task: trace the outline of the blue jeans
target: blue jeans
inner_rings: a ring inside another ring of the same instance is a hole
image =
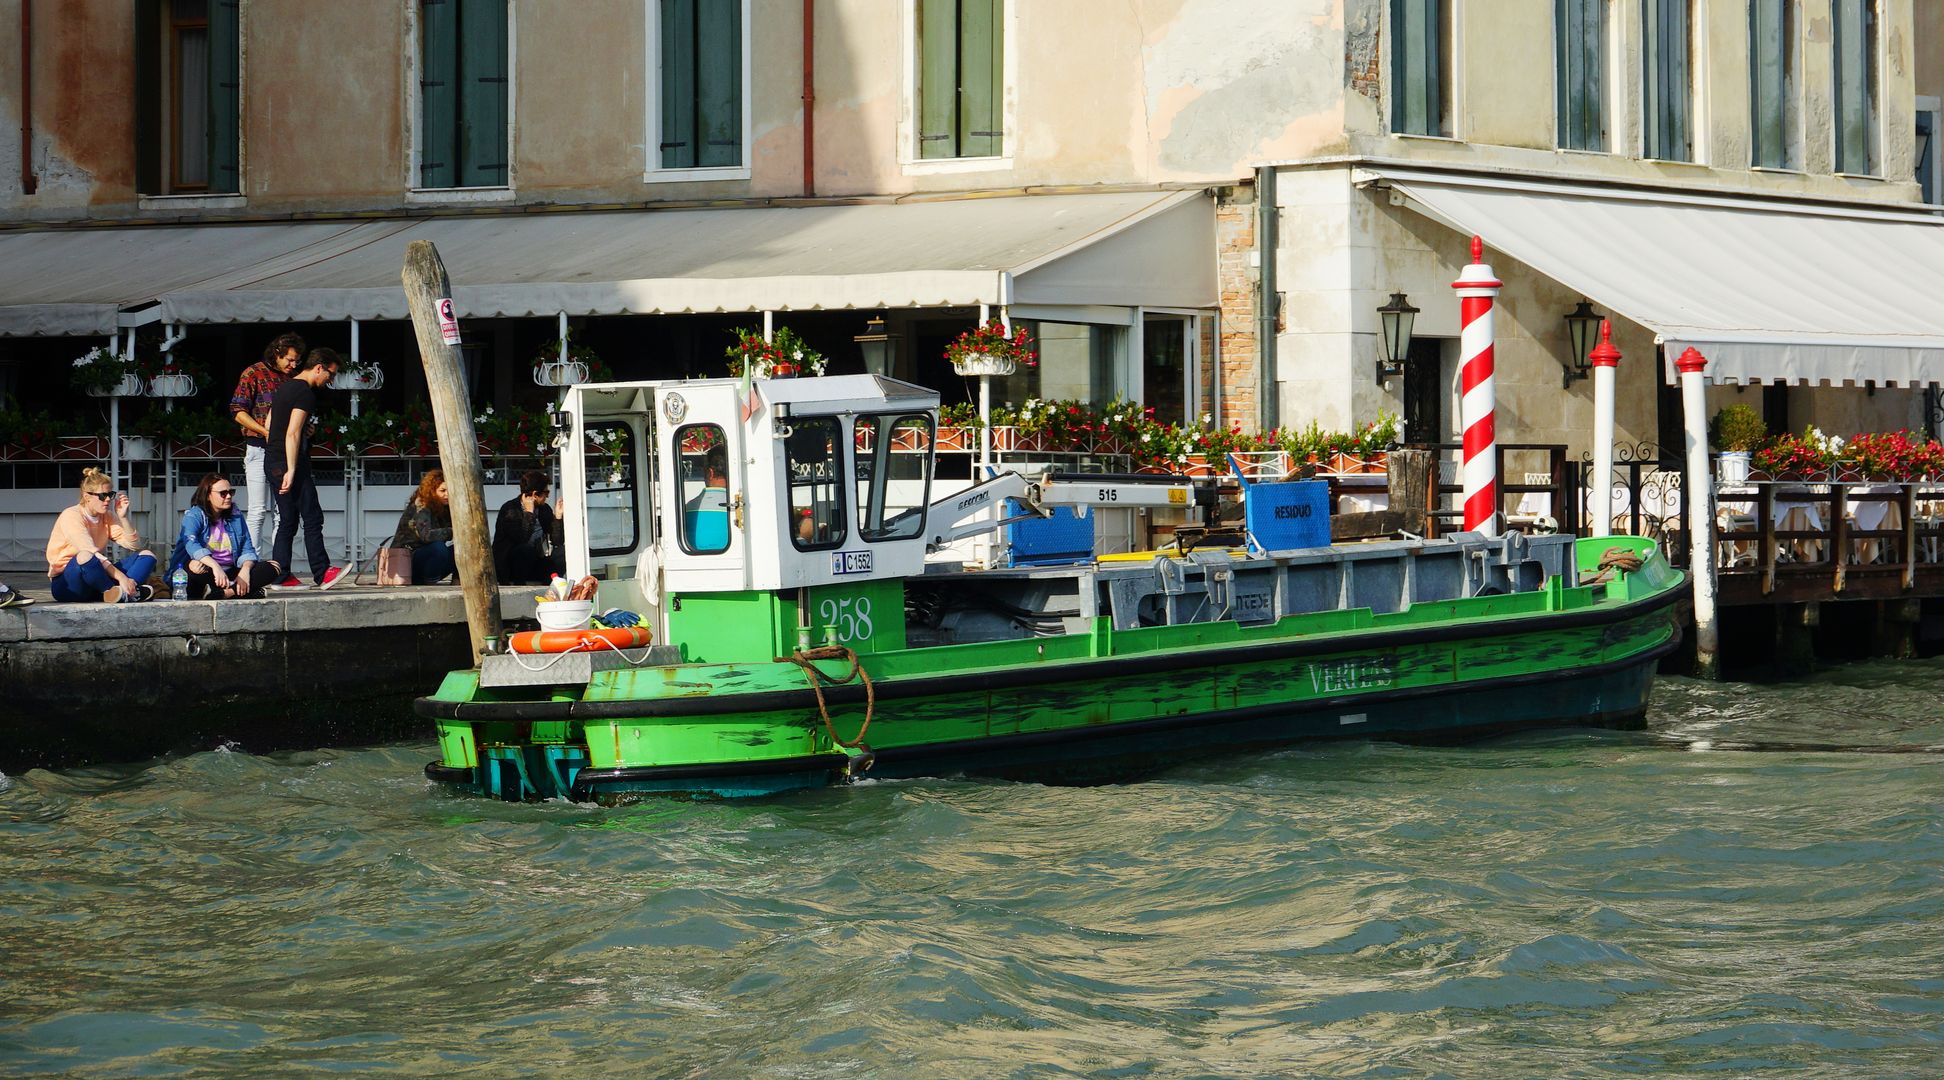
[[[79,557],[74,558],[61,573],[50,578],[50,586],[54,600],[61,602],[99,602],[106,591],[117,586],[118,582],[104,564],[106,556],[99,556],[84,563]],[[153,555],[146,552],[125,557],[116,564],[118,569],[139,585],[146,582],[155,569],[157,561]]]
[[[412,550],[412,584],[426,584],[435,583],[456,572],[456,558],[451,541],[441,541],[423,545]]]

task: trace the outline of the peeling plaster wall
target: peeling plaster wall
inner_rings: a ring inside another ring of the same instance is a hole
[[[132,4],[110,0],[66,0],[57,7],[43,2],[34,9],[34,154],[38,184],[36,196],[21,195],[20,156],[19,0],[0,0],[0,42],[0,114],[7,117],[5,132],[0,134],[0,219],[69,218],[94,213],[128,213],[133,202],[133,73],[126,61],[132,38]]]

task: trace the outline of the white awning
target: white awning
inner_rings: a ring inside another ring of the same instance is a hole
[[[1914,387],[1944,380],[1944,219],[1925,212],[1820,206],[1780,201],[1605,189],[1380,168],[1369,171],[1421,212],[1456,230],[1481,235],[1487,245],[1655,332],[1665,347],[1668,380],[1675,378],[1671,362],[1689,346],[1708,357],[1707,378],[1716,382],[1872,383]]]
[[[399,278],[407,241],[434,241],[453,283],[461,317],[870,309],[1021,303],[1202,308],[1217,305],[1212,201],[1203,191],[1144,192],[939,199],[805,207],[551,212],[341,223],[177,226],[0,233],[0,334],[109,333],[117,311],[157,300],[161,321],[176,323],[269,323],[409,317]]]
[[[0,337],[110,335],[116,332],[122,312],[152,304],[166,291],[193,288],[243,267],[274,259],[315,258],[389,229],[395,231],[408,223],[335,222],[173,226],[49,228],[0,232]]]

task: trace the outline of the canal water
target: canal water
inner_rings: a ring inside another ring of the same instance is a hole
[[[1944,662],[1866,663],[1786,686],[1661,682],[1648,733],[1555,733],[1453,749],[1352,743],[1195,764],[1142,783],[1079,790],[977,780],[886,782],[751,804],[507,805],[440,793],[420,778],[430,745],[274,755],[215,752],[138,766],[16,776],[0,782],[0,1074],[271,1075],[360,1068],[403,1074],[842,1077],[1741,1074],[1792,1067],[1811,1075],[1924,1076],[1944,1068]]]

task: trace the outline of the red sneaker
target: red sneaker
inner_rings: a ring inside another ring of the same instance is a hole
[[[339,566],[333,566],[328,568],[318,586],[320,590],[329,589],[347,576],[343,567]]]
[[[294,589],[303,587],[303,583],[294,575],[288,575],[270,587],[282,589]]]

